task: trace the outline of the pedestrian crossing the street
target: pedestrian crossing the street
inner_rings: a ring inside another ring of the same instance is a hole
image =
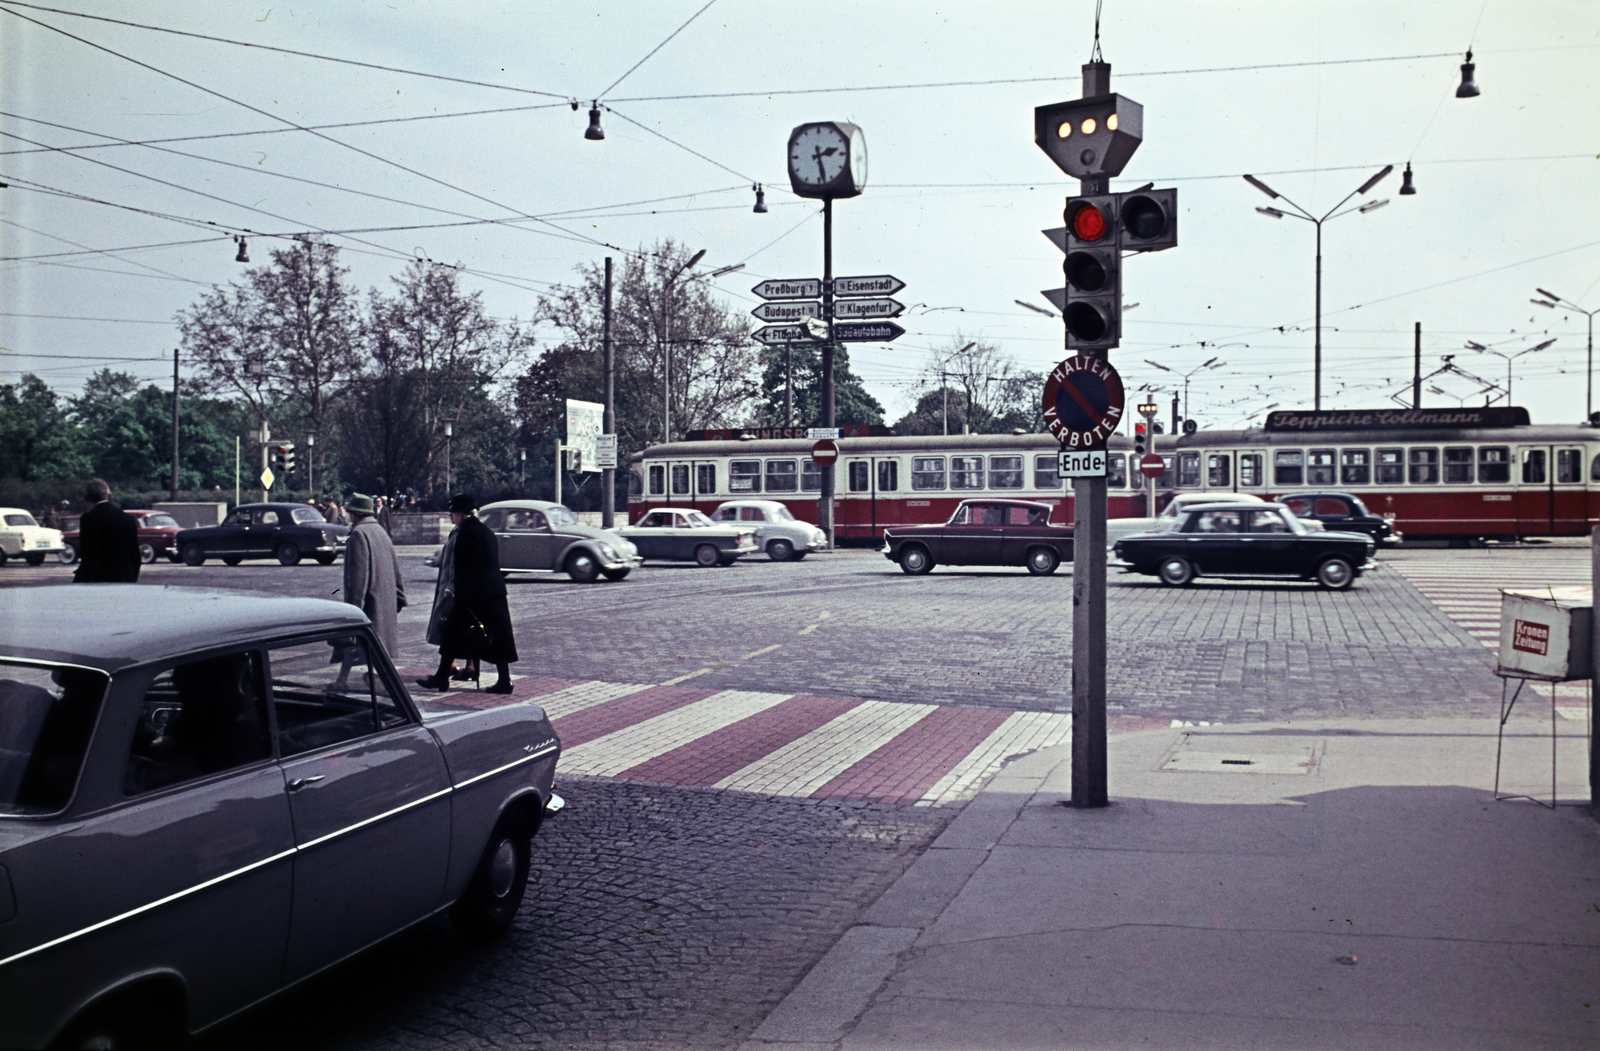
[[[1393,559],[1385,564],[1397,572],[1471,636],[1497,656],[1500,644],[1501,590],[1533,590],[1574,586],[1589,587],[1592,581],[1591,555],[1588,549],[1559,549],[1537,552],[1520,551],[1486,553],[1481,557],[1437,559]],[[1554,687],[1557,714],[1578,722],[1587,718],[1586,684],[1566,683]]]
[[[559,774],[603,776],[803,798],[918,806],[950,806],[971,799],[1010,758],[1070,741],[1070,714],[824,697],[748,690],[719,690],[682,685],[626,684],[529,676],[515,679],[510,697],[463,689],[430,700],[441,705],[476,709],[531,702],[544,708],[562,742]],[[1138,729],[1167,723],[1159,720],[1123,720],[1140,724],[1112,729]]]

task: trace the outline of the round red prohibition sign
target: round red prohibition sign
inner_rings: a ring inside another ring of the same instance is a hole
[[[1166,471],[1166,464],[1162,457],[1156,454],[1151,453],[1146,455],[1139,460],[1139,468],[1142,474],[1149,478],[1157,478]]]
[[[833,464],[837,459],[839,452],[838,445],[832,440],[824,439],[816,442],[812,447],[811,458],[820,466],[827,466]]]
[[[1059,363],[1048,375],[1043,394],[1043,416],[1050,431],[1066,448],[1091,448],[1101,445],[1118,427],[1125,405],[1123,384],[1116,370],[1105,360],[1076,354]]]

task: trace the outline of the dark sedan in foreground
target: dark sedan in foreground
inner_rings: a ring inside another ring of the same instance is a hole
[[[218,557],[227,565],[236,565],[245,559],[275,557],[282,565],[291,566],[308,556],[325,565],[333,563],[344,548],[350,527],[328,523],[318,509],[305,504],[281,503],[240,504],[221,525],[181,530],[176,537],[178,553],[186,565],[199,566],[211,557]]]
[[[1327,530],[1364,533],[1381,545],[1392,546],[1402,542],[1404,535],[1394,529],[1390,518],[1372,513],[1357,495],[1345,492],[1319,491],[1283,494],[1277,499],[1303,521],[1319,521]]]
[[[909,575],[927,574],[935,565],[1025,566],[1033,575],[1053,574],[1061,562],[1073,560],[1073,530],[1071,526],[1051,524],[1052,505],[1020,500],[975,499],[962,502],[946,523],[892,527],[885,529],[882,553]]]
[[[1179,586],[1190,584],[1196,576],[1262,576],[1314,580],[1323,587],[1339,591],[1350,587],[1358,575],[1376,565],[1370,562],[1376,543],[1365,534],[1308,530],[1284,504],[1233,502],[1194,505],[1180,514],[1169,529],[1126,536],[1115,545],[1114,554],[1132,572],[1157,576],[1166,585]]]
[[[165,1048],[410,926],[446,910],[468,934],[496,934],[511,926],[528,882],[531,842],[550,799],[559,743],[542,709],[523,703],[472,711],[412,701],[361,610],[348,604],[188,588],[105,584],[0,590],[0,1045],[10,1048]]]

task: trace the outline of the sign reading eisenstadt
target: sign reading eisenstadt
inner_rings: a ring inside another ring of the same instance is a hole
[[[1043,415],[1048,428],[1065,447],[1083,449],[1101,445],[1116,430],[1124,409],[1124,389],[1118,373],[1106,360],[1076,354],[1060,363],[1047,376],[1043,397]]]

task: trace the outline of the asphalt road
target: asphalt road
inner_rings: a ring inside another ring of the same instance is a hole
[[[549,820],[536,843],[536,876],[512,936],[484,946],[461,941],[446,920],[430,921],[207,1036],[203,1048],[734,1048],[951,819],[957,808],[792,797],[639,778],[560,775],[568,809]],[[872,551],[846,550],[779,565],[756,559],[723,569],[650,564],[623,582],[577,585],[562,577],[515,577],[509,587],[524,676],[649,685],[681,681],[699,688],[1020,713],[1070,711],[1071,572],[1040,578],[1019,570],[950,570],[912,579]],[[1338,594],[1299,584],[1204,580],[1184,590],[1113,572],[1109,589],[1109,694],[1112,714],[1146,726],[1153,720],[1236,722],[1324,716],[1489,715],[1501,696],[1486,648],[1390,565]],[[262,561],[231,567],[146,566],[142,583],[337,597],[341,568]],[[1587,566],[1588,549],[1544,547],[1490,552],[1404,551],[1386,558],[1438,563],[1484,580]],[[434,574],[414,548],[401,553],[411,605],[401,614],[402,666],[430,668],[436,655],[422,641]],[[65,582],[69,568],[0,567],[0,587]]]

